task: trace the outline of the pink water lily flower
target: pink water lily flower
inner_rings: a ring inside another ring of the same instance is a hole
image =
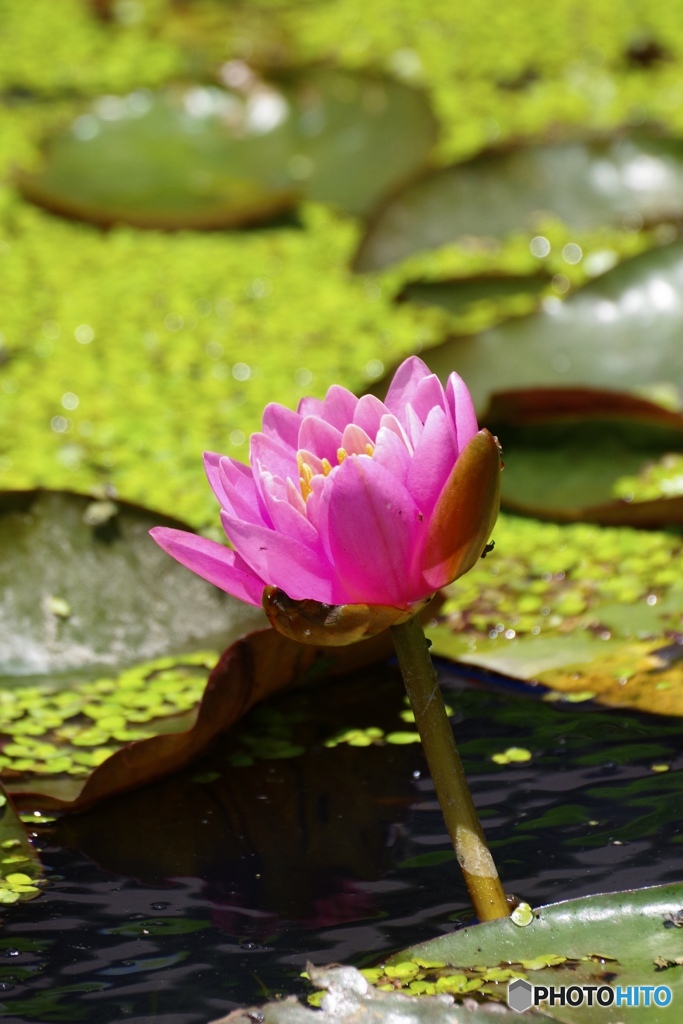
[[[227,592],[254,605],[264,604],[275,627],[310,642],[348,643],[408,617],[439,588],[465,573],[480,556],[498,515],[500,459],[497,441],[478,426],[469,392],[457,373],[451,374],[445,388],[418,357],[410,357],[397,369],[384,403],[370,394],[359,399],[340,385],[331,386],[324,399],[303,398],[296,412],[274,402],[265,408],[262,431],[251,436],[249,466],[219,454],[205,453],[208,480],[221,506],[222,524],[233,549],[191,533],[160,527],[150,531],[156,542],[182,564]],[[296,608],[305,610],[314,628],[298,630]]]

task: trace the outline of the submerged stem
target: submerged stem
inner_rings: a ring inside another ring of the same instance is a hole
[[[391,627],[399,663],[440,805],[473,906],[480,921],[509,917],[510,909],[476,811],[457,749],[424,634],[418,619],[414,617],[405,623]]]

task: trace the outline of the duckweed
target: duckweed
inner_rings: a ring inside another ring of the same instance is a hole
[[[496,550],[448,589],[448,599],[441,613],[453,632],[467,632],[471,637],[511,639],[525,635],[545,635],[589,629],[599,632],[603,624],[600,614],[609,615],[611,634],[631,636],[641,619],[651,631],[656,613],[655,635],[680,629],[683,606],[679,574],[674,567],[681,562],[683,538],[663,532],[645,532],[625,527],[600,527],[589,524],[557,525],[501,514],[494,531]],[[635,605],[642,607],[632,623],[614,614],[614,606]]]
[[[532,923],[533,919],[533,913],[532,909],[528,903],[522,902],[511,912],[510,918],[514,924],[520,927],[526,927]]]
[[[383,991],[400,991],[407,995],[426,996],[444,993],[460,996],[475,992],[495,1001],[506,1002],[508,982],[516,978],[527,979],[530,972],[568,963],[568,957],[555,953],[540,954],[529,960],[491,965],[464,966],[448,964],[443,961],[433,961],[417,957],[405,961],[396,960],[377,967],[362,969],[360,973],[373,985]],[[528,904],[522,904],[512,916],[514,922],[522,926],[533,920],[533,914]]]
[[[301,756],[307,749],[294,741],[294,728],[296,724],[305,720],[306,713],[294,710],[286,711],[264,704],[255,708],[240,730],[238,749],[230,755],[229,762],[234,767],[249,767],[257,760],[287,759]]]
[[[325,741],[325,746],[329,748],[333,748],[343,743],[356,747],[366,747],[383,742],[385,735],[384,730],[376,727],[371,727],[367,728],[353,728],[342,730]]]
[[[8,176],[0,185],[0,261],[3,289],[0,469],[5,487],[49,486],[84,491],[111,485],[124,497],[175,512],[200,527],[214,522],[214,502],[201,481],[198,454],[208,447],[244,459],[248,434],[259,427],[262,406],[273,397],[292,406],[304,392],[320,394],[334,381],[361,390],[401,357],[442,340],[454,322],[446,312],[393,304],[403,270],[358,280],[347,270],[361,233],[358,222],[314,204],[303,207],[300,222],[260,232],[168,235],[117,228],[107,233],[59,220],[20,201]],[[683,53],[683,29],[669,3],[657,2],[647,12],[648,32],[666,41],[670,59],[644,73],[623,58],[642,25],[638,4],[613,23],[604,0],[587,8],[580,0],[564,0],[527,18],[493,0],[465,6],[434,0],[428,15],[411,0],[336,1],[328,6],[270,2],[233,6],[214,0],[188,5],[165,0],[110,5],[113,22],[105,23],[83,0],[0,0],[0,85],[7,99],[0,133],[0,169],[29,168],[37,161],[40,139],[47,131],[78,116],[83,100],[155,88],[175,79],[211,80],[232,62],[249,61],[260,69],[325,62],[348,68],[378,68],[427,91],[443,128],[436,162],[465,156],[492,142],[541,132],[560,123],[601,129],[650,118],[675,130],[683,127],[677,58]],[[550,250],[544,262],[551,280],[580,284],[597,267],[653,243],[647,232],[595,232],[589,241],[544,222]],[[404,273],[433,279],[497,267],[517,273],[534,272],[540,264],[521,235],[500,246],[476,240],[417,258]],[[469,319],[470,329],[486,326],[499,314],[485,302]],[[560,256],[567,243],[576,244],[588,255],[575,265]],[[579,19],[581,33],[565,31]],[[107,516],[105,505],[91,513]]]
[[[215,653],[199,652],[174,659],[166,657],[125,670],[118,679],[99,679],[91,681],[69,681],[64,689],[57,689],[54,684],[6,689],[0,695],[0,733],[5,739],[0,752],[0,767],[4,773],[22,773],[87,775],[126,743],[169,731],[181,731],[193,724],[188,715],[201,699],[209,672],[219,656]]]
[[[531,752],[523,748],[511,747],[502,752],[491,755],[491,760],[495,763],[501,765],[506,765],[514,763],[525,763],[531,760],[532,756]]]
[[[642,501],[683,496],[683,455],[671,453],[663,456],[658,460],[646,464],[638,475],[618,478],[613,487],[614,496],[629,501],[633,500]]]

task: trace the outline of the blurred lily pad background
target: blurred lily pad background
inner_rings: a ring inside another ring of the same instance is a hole
[[[159,777],[157,750],[168,752],[168,772],[203,752],[219,728],[213,710],[225,686],[225,727],[280,687],[364,666],[387,652],[381,647],[331,666],[251,640],[217,668],[198,711],[208,676],[222,649],[265,621],[170,562],[146,538],[151,524],[180,522],[218,540],[217,510],[200,465],[204,449],[245,459],[265,403],[323,394],[332,383],[379,394],[396,363],[415,352],[443,377],[457,369],[471,388],[481,423],[496,432],[504,447],[503,507],[492,554],[449,590],[429,629],[434,651],[493,683],[512,678],[561,707],[594,700],[616,709],[613,730],[647,734],[642,770],[648,800],[681,798],[670,747],[656,747],[654,734],[678,737],[683,706],[683,542],[683,20],[669,0],[612,3],[377,0],[0,0],[0,643],[2,775],[25,807],[66,805],[87,787],[90,802]],[[231,807],[252,792],[234,773],[254,769],[254,792],[266,787],[267,762],[294,759],[324,740],[340,762],[365,745],[373,765],[394,741],[407,758],[415,730],[363,717],[358,730],[346,696],[342,714],[301,743],[275,710],[237,739],[219,766],[231,779]],[[107,855],[129,831],[132,802],[63,830],[61,842]],[[501,697],[497,747],[521,751],[520,713],[508,713]],[[388,806],[410,800],[390,783],[362,815],[384,823]],[[160,803],[174,828],[177,790],[171,784]],[[553,734],[554,708],[535,706],[547,735]],[[600,710],[589,735],[598,747],[606,713]],[[661,725],[641,726],[631,711],[661,716]],[[477,771],[485,772],[484,741],[477,739]],[[639,757],[636,738],[615,761]],[[138,762],[118,753],[135,740]],[[215,784],[213,768],[196,785]],[[250,675],[251,653],[264,671]]]
[[[630,4],[617,21],[579,3],[504,8],[487,0],[455,12],[450,4],[370,3],[224,3],[219,0],[38,0],[30,5],[4,0],[0,6],[3,105],[0,151],[2,425],[0,463],[4,488],[115,489],[118,495],[206,527],[214,518],[213,500],[197,478],[197,453],[208,447],[242,458],[266,400],[294,404],[303,393],[321,394],[333,380],[363,391],[409,352],[428,353],[448,339],[540,305],[537,315],[433,354],[440,371],[457,367],[470,379],[482,414],[492,391],[513,387],[582,384],[636,392],[678,406],[683,368],[678,340],[680,266],[675,239],[683,210],[683,116],[679,81],[683,29],[667,5]],[[649,254],[606,275],[607,270],[645,250]],[[597,276],[586,292],[571,292]]]

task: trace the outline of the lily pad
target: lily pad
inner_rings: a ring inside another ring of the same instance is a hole
[[[147,535],[150,528],[161,523],[183,526],[173,519],[108,497],[94,499],[65,492],[37,490],[0,493],[0,558],[5,582],[0,600],[0,676],[21,677],[70,672],[96,666],[118,666],[204,646],[222,649],[233,639],[264,621],[261,613],[232,598],[188,573],[162,553]]]
[[[680,343],[683,284],[683,242],[679,241],[629,259],[564,300],[547,298],[541,310],[523,318],[509,320],[475,337],[455,338],[429,352],[430,367],[441,376],[455,369],[466,379],[478,411],[484,412],[494,392],[537,387],[587,387],[629,392],[683,406],[683,348]]]
[[[125,97],[105,96],[47,144],[43,169],[18,176],[18,184],[25,198],[55,213],[107,227],[121,222],[140,228],[183,229],[238,228],[270,220],[294,208],[299,195],[278,167],[264,166],[258,178],[233,144],[233,135],[249,130],[245,110],[238,97],[217,87],[198,87],[188,90],[167,90],[160,93],[134,92]],[[230,129],[231,117],[237,122],[236,132]],[[256,131],[257,147],[262,134]]]
[[[505,509],[565,521],[662,526],[683,523],[683,416],[635,396],[593,389],[539,389],[495,394],[486,417],[490,429],[504,441],[506,470],[502,479],[502,501]]]
[[[314,985],[326,991],[317,993],[321,998],[314,1003],[321,1008],[315,1010],[304,1007],[293,997],[237,1011],[211,1024],[248,1024],[256,1018],[266,1024],[373,1024],[466,1024],[473,1019],[478,1024],[508,1024],[519,1019],[513,1011],[505,1011],[499,1006],[455,1007],[452,995],[444,994],[427,999],[415,1000],[413,995],[398,991],[381,991],[373,987],[356,968],[335,966],[320,969],[309,965],[307,973]],[[534,1019],[545,1021],[552,1019],[537,1013]]]
[[[678,642],[683,631],[683,591],[677,566],[683,552],[681,538],[662,532],[645,532],[623,527],[599,527],[588,524],[561,525],[502,515],[494,530],[495,550],[450,588],[440,621],[428,629],[434,653],[506,676],[570,693],[573,700],[595,698],[602,703],[665,714],[682,714],[683,648]]]
[[[254,633],[232,645],[222,656],[211,673],[196,711],[189,720],[181,718],[177,723],[151,722],[158,734],[135,740],[117,748],[104,747],[90,763],[92,773],[85,777],[74,776],[59,762],[59,771],[50,774],[50,758],[46,758],[45,769],[36,773],[34,766],[26,765],[23,774],[15,768],[9,771],[7,785],[19,807],[71,810],[81,810],[117,793],[133,789],[176,771],[194,759],[253,706],[274,692],[324,677],[347,673],[388,657],[392,649],[391,639],[386,631],[374,638],[343,648],[320,648],[297,643],[270,629]],[[70,739],[57,727],[55,757],[59,754],[59,742]],[[88,710],[76,708],[74,718]],[[116,727],[126,730],[125,720]],[[99,745],[95,737],[90,745]]]
[[[517,232],[535,230],[550,215],[576,230],[611,225],[639,228],[643,223],[680,220],[683,215],[683,140],[642,134],[623,137],[545,144],[519,145],[486,152],[466,162],[441,170],[415,183],[385,206],[373,222],[356,256],[355,265],[359,271],[377,270],[422,250],[434,248],[467,236],[500,237]]]
[[[400,292],[398,300],[442,307],[457,316],[466,314],[473,305],[494,304],[499,317],[505,309],[510,315],[514,312],[529,312],[530,308],[518,308],[522,305],[534,307],[541,293],[549,287],[551,278],[543,273],[533,274],[481,274],[476,276],[445,279],[436,281],[426,280],[411,281]]]
[[[479,924],[423,943],[394,956],[380,972],[375,984],[390,981],[395,988],[415,992],[416,981],[422,981],[424,990],[455,991],[449,983],[461,982],[461,992],[468,990],[459,978],[471,979],[480,995],[506,1002],[509,982],[515,978],[527,979],[532,985],[549,986],[593,985],[624,989],[628,986],[668,986],[672,1004],[683,998],[683,974],[678,966],[683,948],[679,925],[683,903],[683,887],[680,883],[579,898],[535,909],[526,926],[509,919]],[[605,1008],[598,1005],[569,1006],[544,1004],[540,1007],[551,1019],[576,1024],[622,1019],[628,1011],[615,1002],[607,1018]],[[655,1004],[651,988],[648,1006],[643,993],[637,1010],[638,1020],[661,1023],[667,1019],[667,1009]]]
[[[291,209],[302,196],[338,204],[354,213],[366,213],[384,193],[413,175],[424,163],[435,140],[435,122],[423,94],[399,82],[378,76],[320,68],[298,73],[279,84],[262,82],[245,63],[231,62],[223,71],[232,88],[204,85],[168,88],[159,92],[137,91],[125,96],[104,96],[48,143],[43,169],[18,176],[24,197],[55,212],[107,226],[118,222],[145,228],[236,228],[270,220]]]
[[[245,879],[257,860],[268,912],[314,927],[379,914],[378,898],[355,884],[359,879],[381,879],[394,862],[396,850],[385,841],[390,824],[408,816],[415,796],[411,781],[416,758],[415,749],[389,749],[378,742],[361,752],[341,743],[331,750],[320,738],[337,730],[339,722],[374,722],[388,729],[397,722],[403,696],[403,685],[396,668],[385,665],[274,696],[252,710],[197,763],[172,776],[76,814],[62,815],[49,827],[50,844],[78,849],[110,872],[155,884],[162,879],[185,877],[222,880],[235,875]],[[289,744],[289,749],[275,749],[275,735]],[[300,827],[302,821],[315,823],[313,839],[310,829]],[[201,826],[209,818],[212,828]]]
[[[227,650],[209,677],[218,656],[196,650],[198,642],[222,641],[264,621],[262,613],[204,583],[169,559],[149,540],[148,529],[155,524],[184,525],[134,506],[57,492],[6,492],[0,506],[0,555],[9,581],[3,601],[5,691],[0,702],[0,767],[13,793],[29,791],[28,802],[31,807],[80,807],[163,776],[191,761],[256,703],[269,694],[316,676],[346,672],[389,656],[392,646],[388,634],[331,655],[326,648],[304,647],[267,628]],[[144,655],[161,651],[164,657],[140,663]],[[139,662],[117,673],[111,666],[130,665],[131,660]]]

